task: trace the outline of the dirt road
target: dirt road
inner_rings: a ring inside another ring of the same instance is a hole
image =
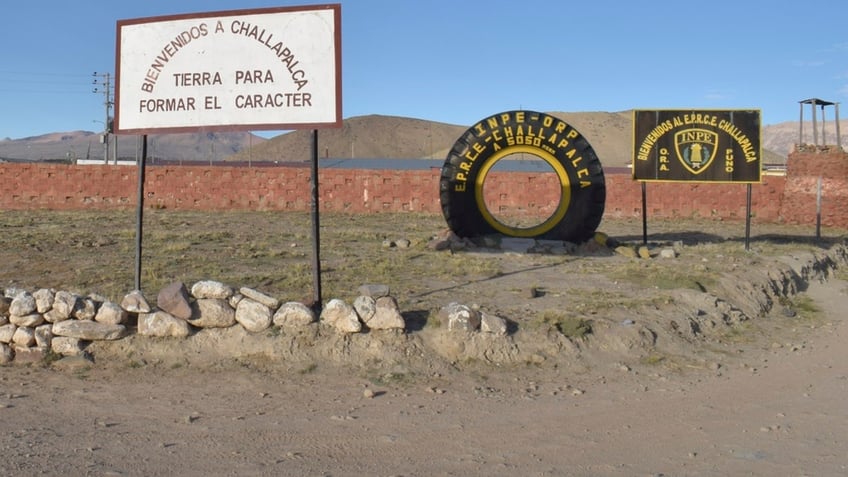
[[[812,329],[795,329],[751,343],[718,367],[670,372],[649,365],[634,367],[615,364],[577,374],[554,368],[492,369],[487,372],[438,372],[408,380],[373,377],[344,367],[322,367],[295,370],[283,366],[255,368],[237,363],[212,367],[61,364],[57,367],[11,366],[0,369],[0,469],[4,475],[452,475],[844,475],[848,470],[848,408],[844,400],[848,386],[848,329],[844,311],[848,305],[848,284],[835,280],[813,285],[806,291],[827,318]]]

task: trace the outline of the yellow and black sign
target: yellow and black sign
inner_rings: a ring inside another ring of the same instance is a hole
[[[757,183],[761,181],[761,169],[760,110],[635,110],[634,115],[634,154],[632,167],[633,179],[643,181],[735,182],[740,183]]]

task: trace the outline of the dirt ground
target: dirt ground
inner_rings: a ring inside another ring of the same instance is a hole
[[[424,275],[393,288],[410,327],[405,333],[366,333],[347,337],[319,326],[296,332],[248,333],[236,330],[197,334],[185,341],[136,337],[90,346],[94,362],[78,359],[0,367],[0,467],[5,475],[371,475],[394,476],[465,475],[843,475],[848,473],[848,412],[843,397],[848,387],[848,325],[845,318],[848,294],[841,237],[813,243],[789,228],[759,232],[750,251],[741,250],[738,225],[713,224],[709,234],[692,232],[694,225],[677,223],[652,234],[653,258],[640,260],[600,252],[578,256],[540,256],[481,250],[454,251],[458,260],[478,268],[476,274],[439,279]],[[450,333],[433,319],[433,309],[450,301],[474,303],[509,320],[510,330],[506,337]],[[395,265],[437,260],[423,246],[382,251]],[[832,269],[800,283],[797,272],[804,261],[833,255]],[[607,224],[601,229],[625,243],[639,244],[641,236],[631,223]],[[592,324],[589,334],[567,337],[562,327],[573,318]],[[677,259],[657,258],[659,249],[677,248]],[[13,270],[3,270],[2,280],[12,281]],[[344,262],[330,254],[333,268]]]

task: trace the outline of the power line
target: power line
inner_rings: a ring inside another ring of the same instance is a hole
[[[55,79],[32,79],[23,78],[19,79],[5,79],[1,82],[8,83],[22,83],[33,84],[31,83],[40,84],[86,84],[86,82],[81,80],[72,82],[63,80]]]
[[[101,92],[104,96],[105,116],[103,137],[104,149],[104,163],[108,164],[109,150],[109,140],[112,127],[111,109],[114,103],[111,93],[111,73],[101,73],[93,72],[93,93]],[[117,155],[114,160],[117,164]],[[116,147],[113,153],[117,153]]]
[[[46,76],[75,77],[89,77],[90,75],[86,73],[65,73],[61,72],[41,71],[31,71],[9,70],[0,70],[0,74],[7,75],[23,75]]]
[[[89,93],[90,82],[85,79],[90,79],[90,75],[69,73],[18,71],[0,70],[0,92],[20,94],[78,94]]]
[[[90,90],[87,89],[83,90],[55,90],[33,89],[7,89],[0,87],[0,93],[13,93],[40,94],[86,94],[86,95],[90,94]]]

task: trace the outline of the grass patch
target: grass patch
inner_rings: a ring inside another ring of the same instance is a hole
[[[581,317],[570,316],[556,311],[546,310],[541,314],[540,319],[542,323],[555,329],[560,333],[569,338],[579,339],[584,337],[592,332],[591,322]]]
[[[729,342],[738,344],[745,343],[750,343],[755,342],[754,329],[751,323],[747,322],[737,323],[730,325],[728,325],[720,335],[722,339]]]
[[[316,363],[310,363],[310,364],[298,370],[298,374],[302,375],[306,375],[314,373],[318,368],[318,364]]]
[[[640,364],[648,366],[655,366],[659,365],[663,363],[667,360],[667,357],[661,354],[654,352],[640,358]]]
[[[689,289],[705,292],[714,287],[717,282],[717,277],[706,268],[701,266],[687,267],[681,267],[679,263],[672,260],[654,260],[650,261],[635,261],[609,271],[607,275],[612,279],[624,281],[636,284],[642,284],[649,283],[653,288],[662,290]]]
[[[833,277],[838,280],[844,281],[848,281],[848,267],[837,267],[833,272]]]
[[[51,347],[43,356],[42,361],[42,365],[47,366],[51,365],[51,364],[56,362],[63,358],[61,354],[54,352]]]
[[[369,380],[375,385],[390,387],[403,387],[414,383],[414,377],[411,373],[399,372],[390,372],[371,377]]]
[[[81,368],[74,371],[74,376],[78,379],[82,380],[86,380],[89,378],[89,374],[91,370],[91,366],[85,366]]]
[[[793,311],[797,314],[793,319],[799,319],[807,321],[817,321],[821,316],[822,310],[815,302],[812,298],[804,294],[800,294],[792,297],[782,296],[779,300],[779,304],[783,307]]]
[[[692,359],[684,355],[663,353],[655,350],[639,359],[640,364],[652,367],[661,367],[669,372],[680,373],[693,369],[703,369],[703,366],[693,362]]]
[[[792,302],[792,307],[795,311],[803,314],[816,315],[821,312],[821,308],[808,296],[804,295],[798,295]]]

